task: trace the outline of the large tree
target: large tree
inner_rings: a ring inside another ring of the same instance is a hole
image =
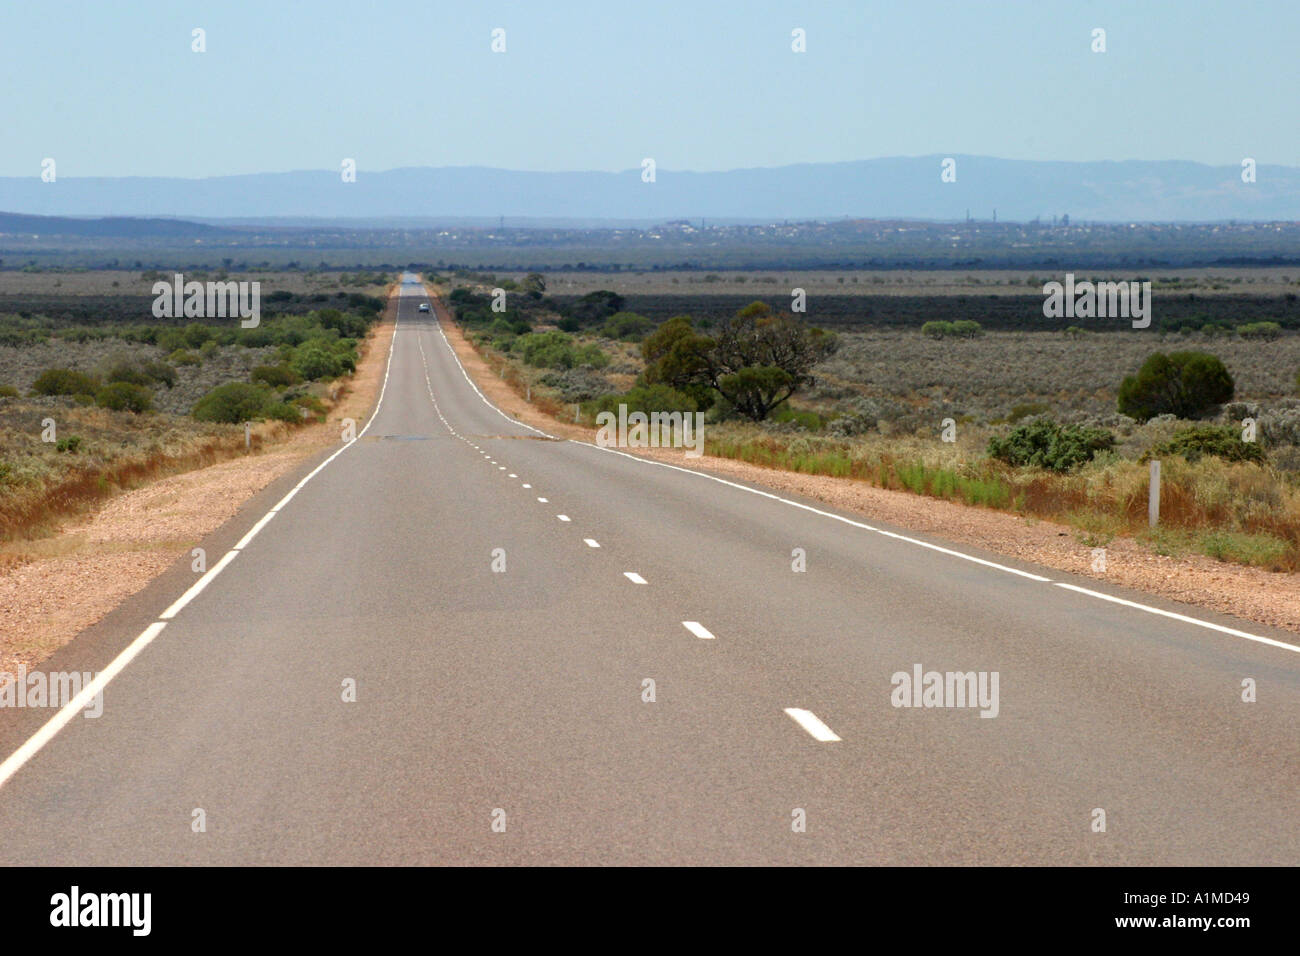
[[[701,389],[722,395],[740,414],[759,422],[801,389],[815,382],[810,370],[835,350],[834,336],[795,320],[792,316],[775,314],[767,304],[756,301],[722,323],[715,337],[695,332],[688,317],[680,316],[669,320],[643,342],[642,351],[646,364],[644,378],[648,384],[663,383],[697,395]]]

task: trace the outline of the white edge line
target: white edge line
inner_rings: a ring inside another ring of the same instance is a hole
[[[207,587],[210,582],[240,553],[238,549],[231,549],[189,588],[171,605],[158,616],[163,620],[170,620]]]
[[[75,696],[0,765],[0,788],[38,752],[70,721],[93,700],[122,669],[150,643],[167,625],[163,622],[155,622],[147,627],[135,640],[122,651]]]
[[[1054,582],[1057,586],[1096,598],[1180,621],[1293,652],[1300,653],[1300,647],[1257,635],[1174,612],[1168,611],[1064,582]]]
[[[821,742],[838,742],[842,739],[837,735],[822,721],[810,711],[800,708],[785,708],[784,712],[789,716],[814,738]]]

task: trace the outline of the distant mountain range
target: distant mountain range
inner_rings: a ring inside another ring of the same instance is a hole
[[[343,183],[339,173],[310,171],[190,179],[162,178],[62,178],[47,184],[37,176],[0,178],[0,210],[37,215],[266,220],[343,220],[507,218],[539,220],[667,221],[676,219],[799,220],[848,217],[960,220],[966,217],[1024,221],[1067,214],[1075,221],[1300,221],[1300,168],[1260,164],[1256,183],[1242,183],[1240,166],[1215,167],[1183,161],[1040,162],[957,155],[955,182],[941,182],[941,156],[894,158],[709,172],[683,172],[659,168],[654,182],[643,182],[640,168],[622,172],[528,172],[479,167],[406,168],[380,172],[359,169],[355,183]]]

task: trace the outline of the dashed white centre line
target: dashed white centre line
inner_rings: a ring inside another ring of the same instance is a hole
[[[682,621],[684,627],[698,638],[712,640],[716,637],[698,622],[694,621]]]
[[[624,576],[628,578],[632,582],[636,584],[647,584],[647,581],[642,576],[635,572],[624,572]]]
[[[585,538],[584,542],[588,547],[593,548],[599,548],[600,546],[596,540],[589,538]]]
[[[566,515],[562,514],[558,514],[557,517],[559,521],[565,522],[569,522],[571,519]]]
[[[803,729],[820,742],[837,742],[842,740],[829,727],[810,711],[800,708],[785,708],[784,712],[799,724]]]
[[[538,496],[537,501],[541,503],[548,503],[548,499],[544,497],[539,497]]]
[[[507,476],[509,477],[513,479],[519,478],[518,477],[518,475],[514,473],[511,473]]]
[[[525,483],[521,486],[526,489],[530,489],[532,488],[531,484],[527,483]]]

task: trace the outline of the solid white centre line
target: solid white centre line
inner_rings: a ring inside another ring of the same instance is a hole
[[[585,538],[584,542],[588,547],[593,548],[599,548],[600,546],[596,540],[589,538]]]
[[[698,638],[712,640],[716,637],[698,622],[694,621],[682,621],[683,626]]]
[[[647,581],[642,576],[635,572],[624,572],[624,576],[628,578],[632,582],[638,584],[647,584]]]
[[[810,711],[800,708],[785,708],[784,712],[794,720],[806,731],[817,740],[821,742],[836,742],[842,740],[829,727]]]

